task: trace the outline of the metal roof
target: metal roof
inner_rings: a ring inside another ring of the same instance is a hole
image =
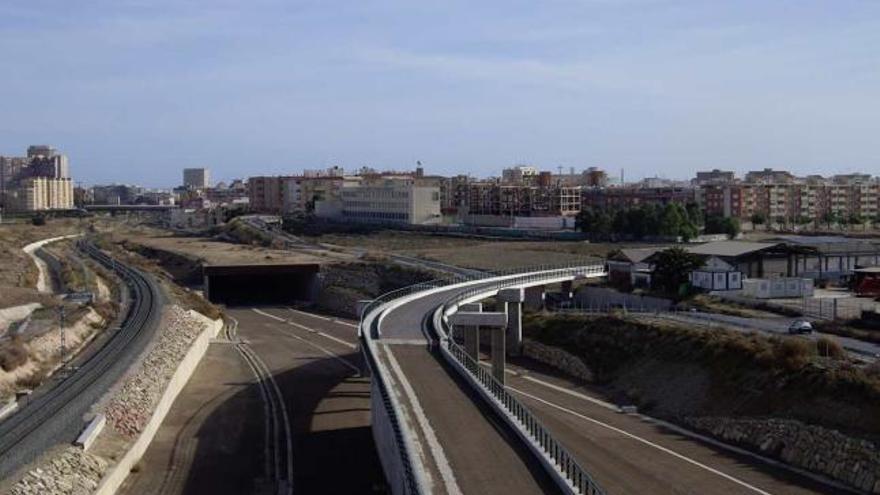
[[[784,245],[781,243],[767,243],[744,241],[729,240],[727,241],[721,241],[713,242],[686,248],[686,250],[694,254],[723,257],[737,257]]]
[[[663,247],[655,247],[651,248],[628,248],[620,250],[620,254],[617,258],[625,258],[625,260],[634,263],[640,263],[657,252],[664,249]]]

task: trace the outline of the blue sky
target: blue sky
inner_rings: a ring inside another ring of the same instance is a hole
[[[543,168],[603,166],[616,176],[623,167],[628,177],[690,177],[695,170],[719,167],[742,171],[765,167],[789,168],[799,173],[880,172],[880,1],[817,1],[506,0],[419,2],[398,0],[230,1],[103,0],[89,1],[4,0],[0,5],[0,154],[20,154],[31,143],[51,143],[69,154],[76,179],[89,183],[125,182],[156,186],[178,184],[183,166],[209,166],[216,178],[293,172],[332,165],[406,169],[420,159],[431,173],[490,175],[513,163],[531,163]]]

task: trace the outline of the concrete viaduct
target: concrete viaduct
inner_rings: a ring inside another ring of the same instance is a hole
[[[538,493],[604,493],[575,459],[505,387],[505,356],[519,353],[522,341],[522,304],[538,304],[543,298],[545,285],[563,283],[563,291],[570,291],[573,280],[607,275],[605,265],[591,264],[560,268],[538,269],[514,275],[501,275],[443,285],[427,283],[387,294],[363,307],[359,333],[362,349],[372,374],[373,435],[388,482],[394,494],[463,493],[499,494]],[[491,366],[479,363],[480,334],[490,334]],[[483,311],[482,301],[494,297],[494,311]]]

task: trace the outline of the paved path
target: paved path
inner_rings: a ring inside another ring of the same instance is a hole
[[[369,380],[358,375],[362,357],[355,351],[356,329],[351,322],[315,316],[283,308],[238,308],[227,312],[240,321],[238,333],[269,368],[283,395],[292,430],[293,492],[298,493],[332,494],[369,493],[385,484],[373,443],[370,426]],[[151,493],[177,494],[190,493],[232,494],[249,493],[274,493],[272,485],[265,480],[265,434],[262,402],[252,372],[240,358],[233,345],[221,341],[210,346],[207,355],[173,406],[141,463],[141,469],[129,476],[122,493],[132,494]]]

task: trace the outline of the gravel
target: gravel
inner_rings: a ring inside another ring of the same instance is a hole
[[[92,494],[97,487],[108,466],[108,462],[100,457],[92,455],[76,447],[66,447],[59,455],[41,466],[30,471],[9,491],[10,495],[60,494],[80,495]]]
[[[168,382],[195,339],[204,329],[204,321],[195,317],[177,305],[169,306],[161,324],[161,334],[156,345],[149,353],[136,373],[129,376],[120,390],[109,403],[104,411],[109,425],[125,437],[134,438],[142,431],[152,415],[155,406],[164,392]]]
[[[195,315],[175,305],[166,305],[156,342],[139,365],[133,368],[125,378],[122,386],[115,391],[103,411],[107,418],[108,425],[127,439],[133,440],[143,431],[170,379],[197,336],[204,330],[207,319]],[[47,494],[70,495],[90,494],[94,492],[110,464],[107,460],[83,451],[81,448],[70,446],[33,468],[7,492],[13,495],[42,495]]]

